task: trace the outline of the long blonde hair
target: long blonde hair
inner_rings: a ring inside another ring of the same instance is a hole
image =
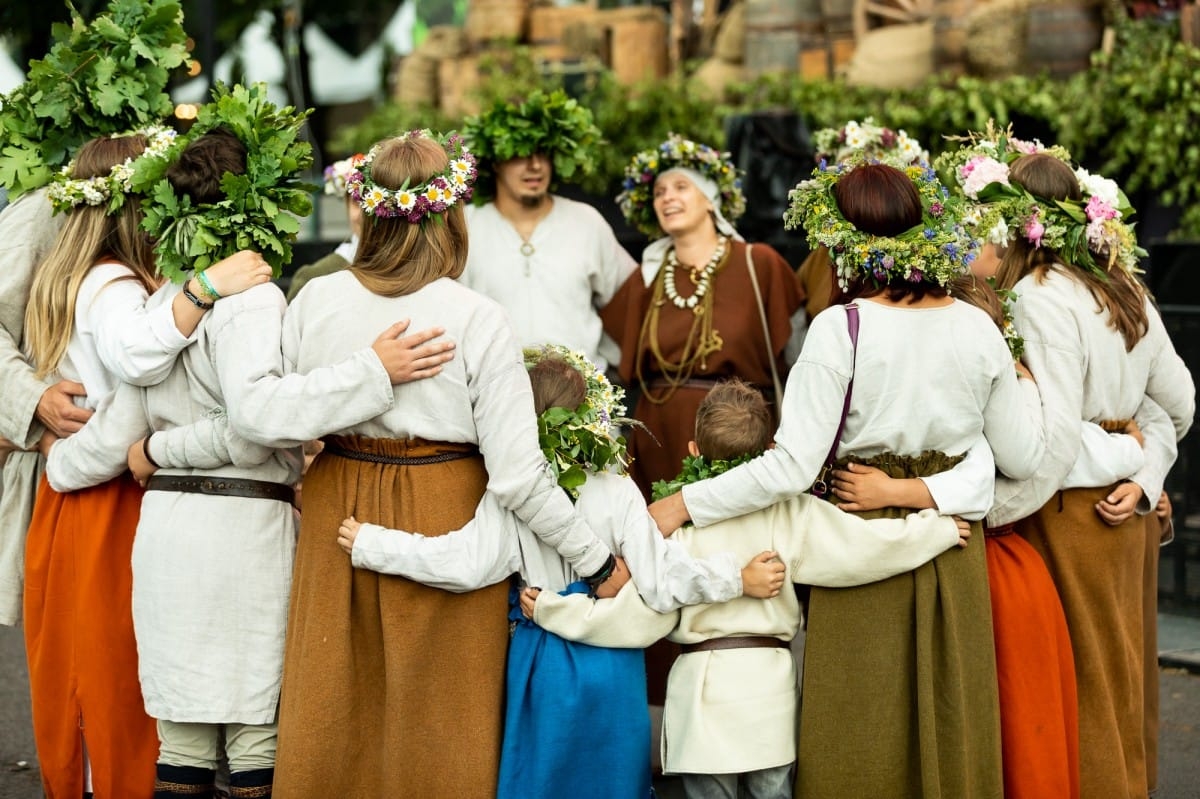
[[[43,378],[56,370],[62,361],[73,333],[75,309],[80,287],[94,265],[108,257],[128,267],[134,274],[121,279],[136,279],[151,293],[157,289],[158,283],[151,241],[139,228],[142,217],[139,201],[131,197],[116,214],[108,215],[105,206],[82,205],[71,210],[51,250],[35,271],[25,323],[27,343],[39,378]],[[143,134],[93,139],[80,148],[72,174],[73,178],[82,179],[107,175],[114,166],[143,152],[147,143]]]
[[[350,270],[369,291],[382,296],[395,297],[413,293],[440,277],[458,278],[466,265],[468,240],[462,203],[456,203],[437,217],[426,218],[423,223],[412,223],[403,218],[380,218],[364,212],[359,246]],[[397,189],[406,184],[419,185],[447,169],[450,160],[446,152],[436,140],[422,136],[388,140],[382,144],[371,165],[371,179],[384,188]]]
[[[1010,290],[1024,276],[1032,273],[1039,282],[1044,281],[1049,270],[1054,269],[1084,285],[1088,289],[1096,303],[1097,309],[1108,313],[1108,326],[1122,335],[1128,352],[1149,330],[1145,307],[1146,291],[1136,279],[1118,267],[1108,270],[1108,281],[1102,280],[1087,270],[1064,262],[1058,252],[1045,247],[1036,248],[1020,235],[1007,246],[996,273],[997,288]],[[1081,195],[1077,180],[1070,167],[1052,156],[1036,153],[1019,157],[1011,166],[1010,178],[1024,187],[1034,196],[1050,200],[1080,199]]]

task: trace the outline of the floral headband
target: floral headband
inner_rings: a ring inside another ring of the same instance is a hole
[[[624,390],[611,384],[603,372],[582,353],[560,345],[549,344],[523,350],[526,369],[547,358],[561,358],[585,378],[587,388],[585,400],[577,409],[554,407],[544,410],[538,420],[539,442],[559,485],[574,498],[578,497],[579,489],[586,481],[588,474],[602,472],[614,466],[623,474],[628,466],[626,439],[614,433],[614,426],[631,422],[625,417]]]
[[[742,216],[746,208],[745,197],[742,190],[740,173],[733,163],[730,154],[721,152],[707,145],[682,138],[679,134],[670,133],[668,139],[655,148],[639,152],[626,167],[622,191],[616,199],[626,220],[639,230],[654,239],[663,235],[653,208],[654,182],[659,174],[675,168],[691,169],[717,184],[722,215],[732,223]]]
[[[865,117],[862,122],[851,120],[839,129],[827,128],[817,131],[813,136],[817,151],[816,160],[840,160],[858,154],[901,169],[920,160],[928,160],[928,154],[916,139],[911,138],[904,130],[895,131],[875,124],[873,117]]]
[[[47,195],[56,213],[63,213],[81,205],[96,206],[107,205],[107,214],[113,214],[123,206],[127,195],[133,192],[133,180],[135,164],[152,160],[165,159],[170,151],[177,134],[175,130],[162,126],[155,126],[112,137],[119,138],[139,134],[145,136],[147,143],[143,151],[119,164],[114,165],[108,174],[89,178],[72,178],[77,161],[72,160],[54,176],[47,190]]]
[[[336,161],[325,167],[323,172],[324,180],[324,194],[344,197],[348,195],[347,187],[347,178],[365,158],[364,154],[358,153],[348,158]]]
[[[367,214],[380,218],[403,218],[414,224],[439,215],[460,201],[469,201],[477,174],[476,159],[465,147],[462,137],[455,132],[443,138],[426,129],[409,131],[397,138],[401,141],[417,138],[428,138],[439,143],[446,151],[450,161],[448,168],[420,186],[410,186],[408,180],[399,189],[390,189],[377,185],[371,177],[371,165],[385,143],[376,144],[347,176],[346,187],[348,192],[360,205]]]
[[[1135,212],[1115,182],[1077,167],[1074,171],[1082,196],[1081,200],[1050,200],[1033,195],[1024,187],[1010,180],[1010,165],[1024,154],[1043,153],[1072,166],[1070,155],[1061,145],[1048,148],[1037,141],[1026,142],[1011,136],[1011,129],[999,131],[990,123],[984,133],[969,133],[959,148],[940,155],[936,166],[951,187],[975,205],[967,220],[988,241],[1002,246],[1021,237],[1037,248],[1045,247],[1057,251],[1066,262],[1088,271],[1102,279],[1114,265],[1132,275],[1139,271],[1138,258],[1147,254],[1138,244],[1131,224],[1123,221]]]
[[[835,264],[839,285],[846,291],[852,278],[858,278],[870,285],[883,286],[895,280],[917,283],[929,281],[944,287],[955,277],[968,271],[979,244],[964,228],[961,203],[953,199],[926,162],[919,162],[901,169],[917,187],[922,206],[922,223],[894,237],[877,236],[860,231],[842,215],[833,193],[834,187],[844,175],[868,162],[862,156],[835,164],[822,161],[814,171],[812,178],[797,185],[789,194],[790,205],[784,216],[785,228],[804,227],[811,247],[822,245],[828,248]]]

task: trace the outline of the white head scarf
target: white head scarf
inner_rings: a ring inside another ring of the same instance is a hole
[[[712,211],[718,232],[739,241],[745,240],[722,214],[720,193],[717,183],[695,170],[684,167],[673,167],[660,173],[655,177],[656,181],[669,174],[678,173],[689,179],[712,204]],[[662,266],[667,252],[672,245],[673,240],[671,236],[665,236],[650,243],[643,251],[641,266],[642,277],[647,287],[653,282]]]

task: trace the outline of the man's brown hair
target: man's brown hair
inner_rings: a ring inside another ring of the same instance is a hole
[[[695,427],[695,438],[700,454],[710,460],[729,460],[749,454],[754,455],[766,450],[772,436],[772,418],[766,402],[761,393],[740,379],[732,378],[715,385],[702,401],[697,411]]]

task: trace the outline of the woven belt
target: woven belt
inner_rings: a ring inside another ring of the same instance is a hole
[[[706,651],[751,648],[789,648],[790,643],[772,636],[743,636],[735,637],[714,638],[692,644],[685,644],[680,647],[683,654]]]
[[[145,490],[203,494],[217,496],[229,496],[273,500],[294,505],[294,491],[292,487],[278,483],[243,478],[157,475],[152,475],[147,482]]]
[[[993,528],[985,527],[984,532],[986,537],[999,537],[1014,534],[1015,532],[1015,523],[1008,523]]]
[[[326,440],[322,452],[332,454],[343,458],[379,464],[396,465],[424,465],[442,463],[465,458],[473,457],[479,454],[478,448],[465,451],[449,451],[428,456],[394,456],[348,449]]]

